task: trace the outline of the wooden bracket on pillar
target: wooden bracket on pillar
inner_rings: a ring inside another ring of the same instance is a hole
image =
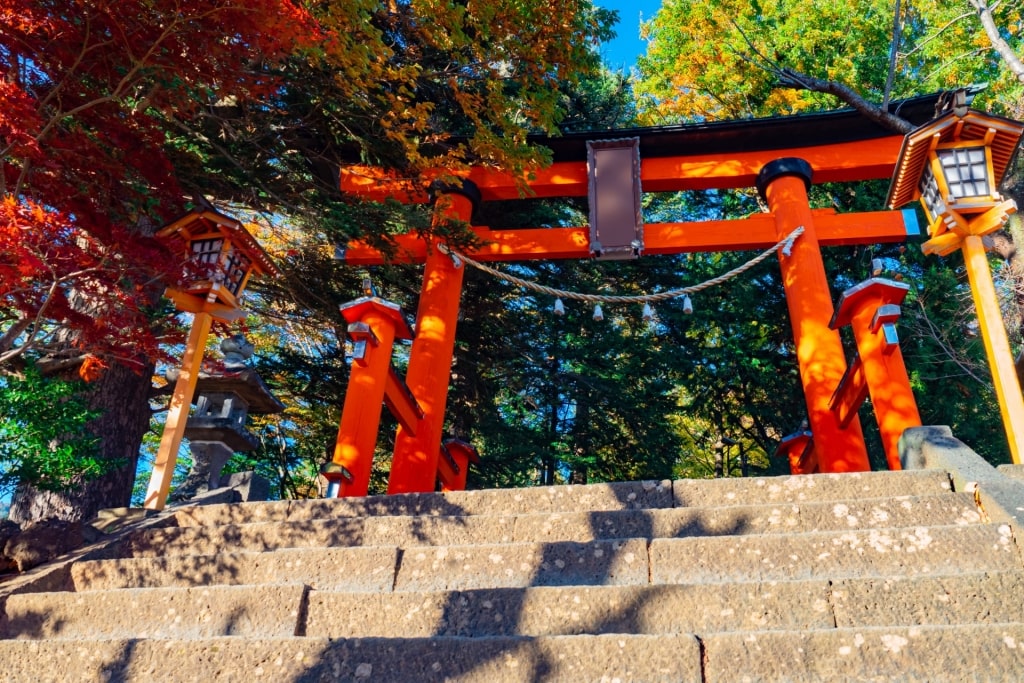
[[[424,413],[404,381],[392,366],[389,370],[387,377],[384,398],[387,407],[403,429],[412,435],[416,434],[418,422],[424,417]]]
[[[858,412],[868,395],[868,387],[863,365],[859,354],[848,367],[830,401],[829,408],[836,413],[837,420],[841,427],[846,428]]]

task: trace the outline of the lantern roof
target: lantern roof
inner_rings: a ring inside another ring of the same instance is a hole
[[[969,109],[962,116],[954,109],[923,125],[905,137],[896,166],[886,202],[887,207],[894,209],[901,207],[919,198],[921,193],[919,187],[924,170],[929,161],[929,153],[939,144],[976,141],[990,147],[992,156],[993,184],[999,185],[1017,149],[1024,130],[1024,124],[1005,118]],[[992,136],[990,142],[985,142],[991,130]]]
[[[276,398],[256,371],[250,367],[239,370],[226,370],[218,372],[200,371],[192,402],[197,402],[200,395],[218,393],[233,393],[246,402],[249,414],[270,414],[282,412],[286,406]]]
[[[233,247],[241,251],[251,260],[255,273],[279,276],[280,272],[269,255],[241,222],[210,208],[203,207],[192,210],[157,231],[157,237],[169,237],[180,233],[185,239],[211,232],[220,232],[230,241]]]

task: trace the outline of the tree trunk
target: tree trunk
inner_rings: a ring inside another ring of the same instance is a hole
[[[87,521],[93,519],[100,509],[127,506],[130,502],[142,438],[149,426],[151,413],[148,400],[151,384],[152,366],[137,370],[112,363],[94,384],[90,402],[92,408],[101,411],[101,415],[90,425],[90,431],[100,437],[101,457],[105,460],[123,463],[100,478],[82,483],[70,491],[62,493],[42,491],[29,486],[19,487],[14,496],[10,510],[10,520],[23,523],[47,517],[54,517],[69,521]]]

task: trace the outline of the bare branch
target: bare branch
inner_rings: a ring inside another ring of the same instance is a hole
[[[945,24],[933,33],[919,42],[912,50],[902,55],[905,58],[910,56],[923,49],[925,45],[935,40],[939,37],[946,31],[958,22],[972,15],[974,12],[965,12],[960,15],[952,19]]]
[[[32,321],[27,318],[20,318],[14,322],[0,338],[0,352],[5,352],[11,349],[19,336],[30,326]]]

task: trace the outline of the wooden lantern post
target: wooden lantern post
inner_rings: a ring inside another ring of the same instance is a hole
[[[168,288],[165,293],[180,311],[193,313],[194,320],[182,360],[182,364],[169,405],[168,414],[144,503],[146,509],[162,510],[166,502],[199,373],[206,341],[213,321],[230,322],[244,316],[239,304],[241,295],[251,275],[264,273],[277,276],[279,272],[268,255],[240,222],[210,209],[196,209],[161,229],[156,236],[167,239],[182,239],[187,245],[186,257],[208,270],[205,276],[180,288]]]
[[[887,200],[889,206],[895,208],[920,198],[929,220],[929,240],[921,246],[926,254],[946,255],[958,249],[962,250],[1013,463],[1019,464],[1024,453],[1024,401],[1000,310],[982,237],[1000,228],[1010,214],[1016,211],[1015,201],[1000,197],[998,187],[1024,133],[1024,124],[972,110],[961,102],[951,110],[907,135],[903,144]]]

